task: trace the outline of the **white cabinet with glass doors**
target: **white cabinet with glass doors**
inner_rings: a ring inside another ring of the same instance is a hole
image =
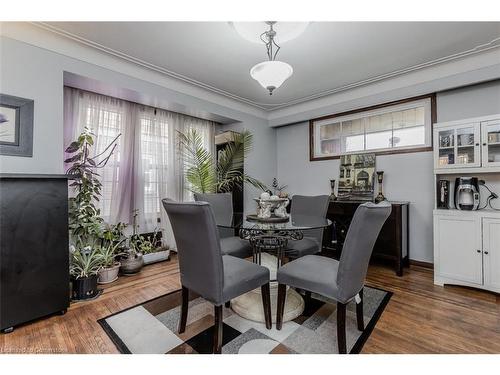
[[[500,167],[500,115],[497,120],[480,121],[480,119],[470,120],[466,122],[460,122],[442,123],[434,124],[433,136],[435,169],[444,171],[465,168],[481,168]]]
[[[482,152],[482,163],[483,167],[500,167],[500,119],[496,120],[481,122],[481,130]]]

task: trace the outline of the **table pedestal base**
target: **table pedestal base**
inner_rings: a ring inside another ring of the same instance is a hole
[[[264,313],[262,302],[261,289],[255,289],[230,301],[232,310],[240,316],[246,319],[259,322],[265,322]],[[302,314],[305,305],[302,296],[291,288],[287,290],[287,294],[284,312],[283,323],[294,319]],[[270,291],[271,295],[271,303],[272,323],[276,322],[277,289],[277,283],[271,283]]]
[[[259,288],[231,300],[231,309],[240,316],[246,319],[259,322],[265,322],[262,300],[261,289]],[[283,323],[294,319],[302,314],[304,310],[305,304],[301,295],[294,290],[287,287],[287,293],[284,311]],[[270,273],[271,279],[276,279],[277,258],[267,253],[263,253],[261,263],[264,266],[270,269]],[[273,323],[276,322],[276,314],[278,282],[270,282],[271,313]]]

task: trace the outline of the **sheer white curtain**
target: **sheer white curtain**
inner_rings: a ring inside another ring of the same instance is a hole
[[[97,205],[100,209],[104,221],[112,223],[123,222],[128,223],[132,206],[134,191],[130,189],[133,178],[134,132],[134,124],[137,110],[129,102],[76,89],[65,87],[64,92],[64,141],[65,147],[74,141],[87,125],[95,135],[95,144],[93,148],[93,155],[100,154],[118,134],[122,134],[117,141],[117,147],[105,167],[98,170],[102,184],[102,196]]]
[[[176,113],[149,107],[142,107],[139,112],[139,122],[140,126],[136,127],[136,149],[139,156],[136,160],[137,164],[136,189],[136,198],[135,207],[139,209],[139,223],[142,231],[149,232],[158,227],[166,232],[166,241],[169,245],[174,246],[173,237],[166,213],[161,204],[161,199],[167,197],[180,201],[192,200],[192,194],[186,188],[186,182],[184,177],[182,160],[179,156],[178,147],[178,131],[183,132],[193,128],[197,129],[203,136],[205,146],[213,153],[215,148],[214,141],[214,123],[204,120]]]
[[[209,121],[171,112],[67,87],[64,91],[64,140],[66,146],[79,135],[86,125],[96,134],[96,146],[93,153],[98,154],[119,134],[118,147],[106,166],[99,171],[103,185],[102,198],[98,203],[102,216],[106,222],[113,223],[121,222],[132,223],[132,210],[139,209],[138,221],[140,232],[150,232],[159,227],[165,231],[163,237],[167,244],[175,246],[167,216],[161,204],[161,199],[167,197],[180,201],[192,199],[192,195],[186,188],[182,162],[179,157],[177,132],[195,128],[203,135],[205,146],[214,154],[214,139],[215,123]]]

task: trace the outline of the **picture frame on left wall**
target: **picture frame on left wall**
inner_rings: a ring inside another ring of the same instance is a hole
[[[0,155],[12,156],[33,157],[33,131],[34,109],[34,100],[4,94],[0,94]]]

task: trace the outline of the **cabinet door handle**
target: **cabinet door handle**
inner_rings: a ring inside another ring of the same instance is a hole
[[[483,143],[483,146],[487,146],[487,143]]]
[[[477,143],[476,142],[475,146],[479,146],[481,144]]]
[[[481,253],[481,250],[478,249],[477,251],[476,249],[477,253]]]
[[[485,253],[486,255],[490,253],[488,251],[484,251],[484,255]]]

